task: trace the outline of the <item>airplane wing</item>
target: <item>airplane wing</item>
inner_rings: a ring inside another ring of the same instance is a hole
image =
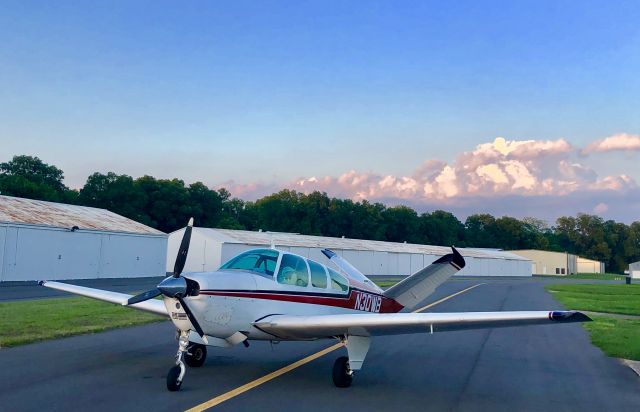
[[[351,314],[304,316],[273,315],[254,323],[257,328],[283,339],[309,339],[348,335],[367,336],[424,333],[530,325],[539,325],[591,321],[589,317],[580,312],[574,311],[513,311],[511,312],[472,312],[450,313],[404,313],[382,314]]]
[[[384,295],[395,300],[409,310],[417,305],[434,292],[436,288],[465,266],[465,260],[456,249],[452,247],[452,253],[443,256],[435,261],[430,265],[424,268],[396,284],[385,291]]]
[[[53,281],[40,281],[40,285],[53,289],[104,301],[116,304],[126,305],[127,300],[133,295],[85,287]],[[151,299],[139,303],[126,306],[136,309],[161,315],[168,316],[168,313],[162,300]]]

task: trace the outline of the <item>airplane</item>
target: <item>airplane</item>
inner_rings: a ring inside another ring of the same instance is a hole
[[[445,331],[591,321],[589,317],[579,311],[546,311],[474,312],[446,313],[416,313],[406,312],[416,308],[444,282],[466,265],[464,259],[456,249],[386,290],[380,288],[341,256],[327,249],[321,251],[337,269],[289,252],[271,248],[248,250],[232,258],[214,272],[182,273],[187,257],[193,224],[190,218],[179,248],[172,275],[164,279],[153,289],[135,296],[52,281],[39,281],[42,286],[113,303],[140,310],[167,316],[177,328],[178,348],[174,365],[167,374],[166,383],[168,391],[179,391],[185,376],[186,367],[200,367],[205,363],[207,346],[230,347],[241,343],[248,347],[250,340],[283,341],[305,341],[321,339],[337,339],[346,346],[347,356],[340,356],[334,363],[332,376],[335,386],[343,388],[351,385],[355,371],[361,370],[373,336],[418,333],[432,333]]]

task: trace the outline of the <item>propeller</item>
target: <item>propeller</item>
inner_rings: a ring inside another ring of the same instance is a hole
[[[187,317],[200,337],[207,343],[203,330],[183,298],[187,296],[187,282],[184,277],[180,277],[185,265],[189,247],[193,224],[193,218],[190,218],[181,242],[176,259],[172,276],[166,278],[154,289],[139,294],[132,297],[127,300],[126,305],[131,305],[151,299],[161,295],[171,298],[176,298],[182,307],[183,307]]]

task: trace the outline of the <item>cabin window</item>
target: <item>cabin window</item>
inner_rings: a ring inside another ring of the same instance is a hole
[[[295,255],[288,254],[284,254],[281,261],[277,277],[277,281],[283,284],[300,286],[301,287],[307,287],[309,280],[309,273],[305,260]]]
[[[318,288],[327,288],[327,275],[325,270],[323,266],[313,261],[309,260],[308,259],[308,263],[310,268],[312,285]]]
[[[331,288],[340,291],[348,291],[348,282],[346,278],[334,270],[328,267],[329,274],[331,281]]]
[[[250,271],[270,276],[273,276],[279,254],[277,251],[269,249],[259,249],[255,250],[251,250],[240,254],[221,266],[220,270],[241,270]]]

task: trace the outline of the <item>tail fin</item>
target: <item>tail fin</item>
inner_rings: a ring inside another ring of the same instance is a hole
[[[435,289],[464,267],[465,263],[464,259],[456,249],[452,247],[452,253],[445,255],[438,259],[430,265],[410,276],[383,292],[385,296],[393,299],[408,309],[415,307],[435,291]]]

